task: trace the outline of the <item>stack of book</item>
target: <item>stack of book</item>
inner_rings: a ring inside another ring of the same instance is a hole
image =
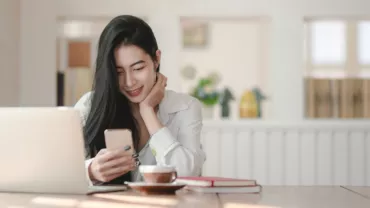
[[[210,193],[261,193],[262,188],[255,180],[237,179],[233,178],[215,177],[178,177],[176,182],[186,184],[186,189],[197,192]]]

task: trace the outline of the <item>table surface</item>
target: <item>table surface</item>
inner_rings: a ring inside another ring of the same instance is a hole
[[[358,194],[364,197],[369,199],[370,201],[370,187],[366,187],[350,186],[345,186],[347,187],[343,187],[346,189],[353,192]]]
[[[208,194],[196,193],[183,190],[178,191],[176,195],[148,196],[132,191],[110,193],[96,194],[88,196],[82,195],[57,195],[35,194],[5,193],[0,193],[0,207],[13,208],[17,208],[66,207],[70,208],[75,207],[83,208],[92,207],[116,208],[133,207],[131,208],[150,207],[162,208],[169,207],[183,207],[198,208],[209,207],[216,208],[220,207],[233,208],[239,208],[243,207],[252,208],[270,208],[274,207],[285,208],[316,208],[323,207],[328,208],[332,207],[339,208],[370,208],[370,187],[342,187],[338,186],[334,187],[272,187],[264,187],[262,193],[258,194]]]

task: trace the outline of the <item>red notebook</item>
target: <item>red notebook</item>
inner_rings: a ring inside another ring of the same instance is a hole
[[[233,178],[215,177],[178,177],[175,182],[183,183],[189,186],[210,187],[227,187],[252,186],[256,186],[257,184],[255,180],[237,179]]]
[[[259,193],[262,191],[262,187],[259,185],[255,186],[235,187],[203,187],[191,186],[187,186],[186,189],[192,191],[196,192],[209,193]]]

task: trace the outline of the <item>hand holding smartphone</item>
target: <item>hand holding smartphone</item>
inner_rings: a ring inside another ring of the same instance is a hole
[[[104,131],[105,138],[106,148],[99,151],[92,162],[89,168],[89,174],[91,179],[103,182],[107,182],[124,174],[128,172],[136,169],[140,162],[133,146],[133,143],[131,131],[128,129],[108,129]],[[105,154],[108,152],[110,154]]]

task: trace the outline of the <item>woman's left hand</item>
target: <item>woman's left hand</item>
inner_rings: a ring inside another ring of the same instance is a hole
[[[157,73],[157,80],[153,87],[145,99],[139,104],[140,110],[140,111],[149,109],[153,110],[162,100],[164,97],[165,92],[165,88],[167,84],[167,77],[166,77],[160,73]]]

